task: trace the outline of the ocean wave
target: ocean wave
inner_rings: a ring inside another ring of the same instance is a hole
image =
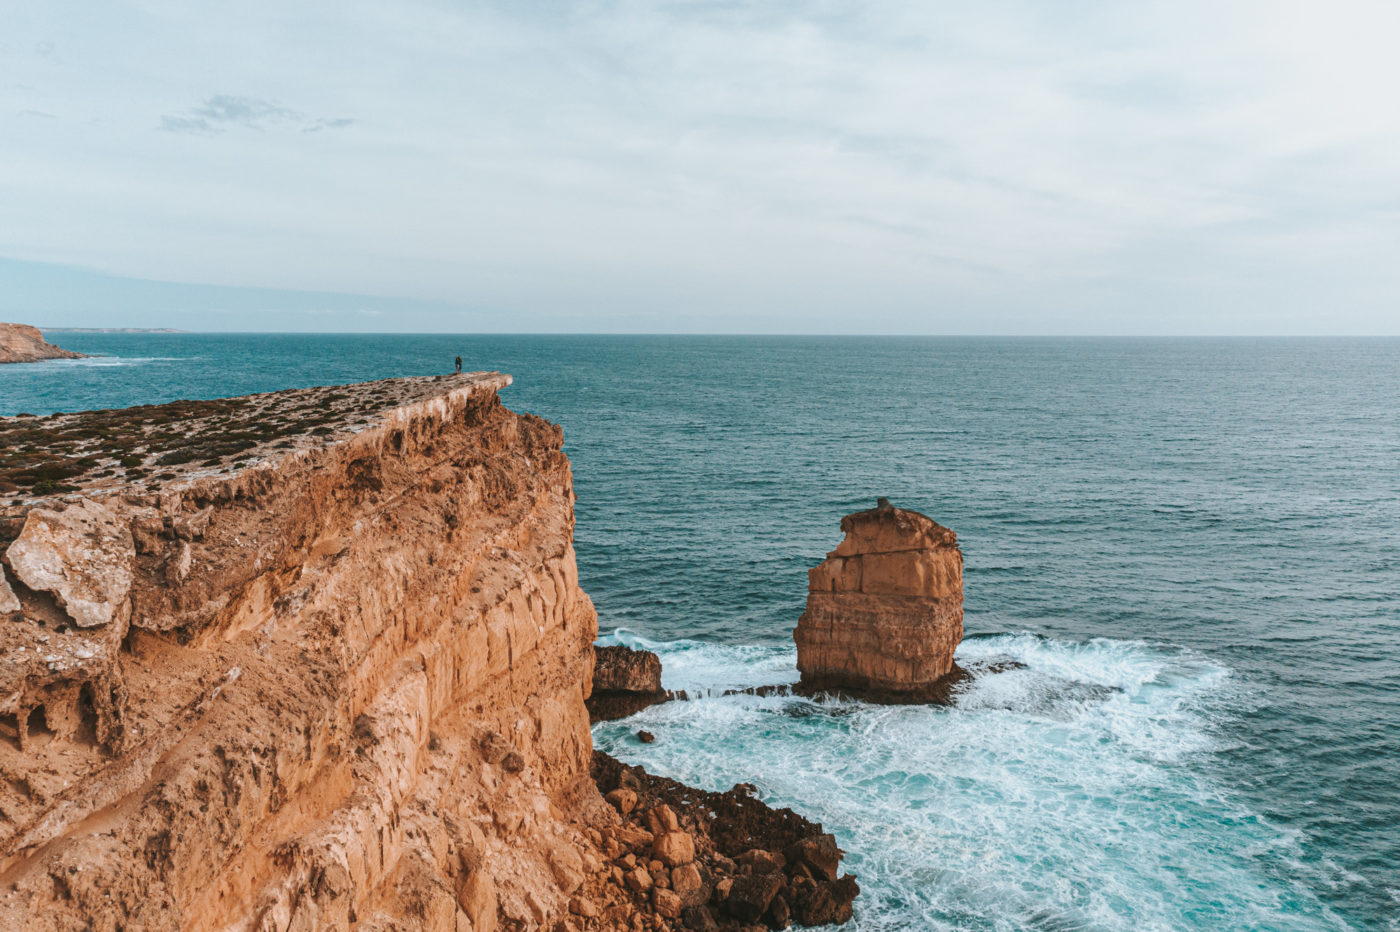
[[[703,698],[651,707],[628,720],[597,725],[594,738],[602,749],[661,773],[718,791],[742,781],[754,783],[768,802],[794,807],[835,831],[864,890],[853,926],[860,929],[1116,930],[1348,928],[1313,894],[1311,885],[1278,866],[1299,859],[1301,842],[1296,830],[1278,828],[1234,798],[1214,773],[1215,719],[1230,713],[1237,692],[1230,669],[1192,652],[1144,641],[1052,639],[1026,632],[970,637],[959,647],[958,662],[978,674],[949,707],[892,706],[778,695],[721,694],[725,690],[796,681],[795,652],[791,647],[651,640],[620,628],[604,641],[657,651],[664,664],[666,685]],[[656,743],[643,745],[634,736],[640,726],[654,733]]]

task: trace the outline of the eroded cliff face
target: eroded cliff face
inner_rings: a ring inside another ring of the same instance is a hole
[[[0,323],[0,364],[31,362],[47,359],[70,358],[83,358],[84,354],[78,353],[47,343],[38,329],[30,325],[11,323]]]
[[[794,632],[803,691],[833,690],[897,701],[935,700],[955,669],[953,655],[962,635],[963,605],[962,555],[954,532],[920,513],[892,507],[882,498],[877,508],[848,515],[840,523],[846,538],[810,573],[807,606]]]
[[[596,826],[618,821],[590,780],[591,743],[584,701],[589,689],[596,614],[578,583],[572,544],[573,492],[559,427],[503,408],[496,393],[509,377],[481,375],[390,382],[375,416],[328,425],[312,443],[279,442],[238,464],[135,483],[95,477],[61,498],[16,499],[0,528],[0,929],[390,929],[480,930],[547,925],[568,913],[569,896],[598,869]]]

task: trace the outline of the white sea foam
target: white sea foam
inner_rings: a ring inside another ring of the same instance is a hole
[[[790,647],[730,646],[691,641],[656,643],[619,630],[609,640],[659,652],[668,687],[706,693],[705,699],[655,706],[624,722],[600,724],[594,732],[599,746],[650,769],[716,790],[747,780],[771,803],[792,806],[835,831],[863,888],[854,925],[861,929],[1115,930],[1348,928],[1297,878],[1278,867],[1300,853],[1297,834],[1277,828],[1237,801],[1212,775],[1213,717],[1225,711],[1234,692],[1230,671],[1202,657],[1145,643],[1099,639],[1080,643],[1013,634],[968,639],[959,650],[959,662],[980,674],[950,707],[890,707],[774,696],[720,695],[721,690],[795,681],[795,653]],[[656,734],[655,744],[641,745],[632,735],[641,726]]]

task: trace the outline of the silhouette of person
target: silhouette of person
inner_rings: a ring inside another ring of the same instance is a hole
[[[459,355],[455,359],[455,373],[460,374],[462,370],[462,359]]]

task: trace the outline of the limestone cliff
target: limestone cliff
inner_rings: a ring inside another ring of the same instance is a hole
[[[527,926],[567,913],[567,896],[583,879],[588,838],[566,818],[603,808],[590,780],[591,746],[586,709],[597,615],[578,585],[572,546],[572,485],[559,427],[503,408],[495,393],[509,377],[484,375],[384,383],[369,418],[330,425],[325,436],[239,467],[186,468],[173,479],[114,485],[98,476],[69,476],[77,491],[62,499],[20,499],[0,529],[5,561],[0,633],[0,929],[268,929],[359,928],[491,929],[499,919]],[[326,389],[279,396],[299,403],[333,395]]]
[[[0,364],[31,362],[47,359],[74,358],[82,358],[84,354],[73,352],[47,343],[38,329],[28,325],[12,323],[0,323]]]
[[[856,881],[836,872],[841,852],[819,826],[735,792],[702,795],[625,770],[645,800],[602,799],[585,702],[591,691],[597,616],[579,585],[573,552],[573,485],[558,426],[503,408],[497,394],[510,377],[478,373],[43,417],[0,418],[0,552],[0,930],[427,930],[433,932],[732,929],[849,917]],[[612,792],[625,772],[602,765]]]
[[[840,523],[846,538],[810,573],[807,606],[794,632],[803,691],[836,690],[879,698],[919,701],[935,697],[954,669],[953,654],[963,634],[962,555],[954,532],[917,512],[892,507],[882,498],[877,508],[848,515]]]

